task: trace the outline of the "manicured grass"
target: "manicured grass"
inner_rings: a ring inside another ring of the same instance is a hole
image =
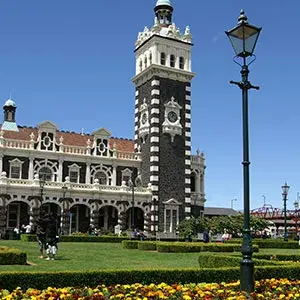
[[[8,241],[0,240],[0,246],[6,245],[7,246],[17,248],[27,253],[27,260],[32,265],[26,266],[0,266],[0,271],[27,271],[31,272],[40,271],[71,271],[94,270],[117,269],[130,269],[181,268],[198,267],[198,253],[168,253],[148,252],[137,250],[133,250],[123,249],[121,244],[111,243],[58,243],[59,253],[56,261],[48,261],[38,258],[39,252],[38,245],[34,242]]]
[[[27,253],[27,259],[30,265],[24,266],[14,265],[10,266],[4,265],[0,266],[0,272],[5,271],[26,271],[30,272],[49,271],[81,271],[88,270],[127,269],[148,269],[186,268],[198,268],[198,253],[159,253],[153,251],[149,252],[138,250],[133,250],[123,249],[121,244],[111,243],[66,243],[68,242],[59,243],[59,253],[56,261],[48,261],[38,258],[39,252],[37,243],[33,242],[11,241],[0,240],[0,246],[5,246],[17,248]],[[284,254],[300,254],[300,250],[290,249],[260,249],[258,253],[271,255]],[[234,255],[241,256],[237,251]]]

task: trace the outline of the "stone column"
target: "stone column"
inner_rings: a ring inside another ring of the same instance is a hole
[[[33,157],[29,157],[29,165],[28,174],[28,178],[29,180],[33,180],[34,176],[34,159]]]
[[[86,184],[90,184],[91,183],[90,179],[91,179],[90,164],[91,165],[90,163],[86,163],[86,177],[85,182]]]
[[[59,161],[58,172],[58,176],[57,180],[58,182],[62,182],[63,180],[63,159],[60,158]]]

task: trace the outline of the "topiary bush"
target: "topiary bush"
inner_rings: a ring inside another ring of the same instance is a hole
[[[138,249],[138,243],[143,243],[138,241],[139,240],[123,240],[122,243],[122,247],[125,249]]]
[[[138,248],[139,250],[150,251],[155,251],[158,249],[156,248],[157,242],[153,241],[144,241],[142,242],[138,242]]]
[[[0,265],[25,265],[27,261],[27,257],[26,253],[20,251],[20,250],[12,248],[4,247],[6,246],[1,246],[0,249]]]

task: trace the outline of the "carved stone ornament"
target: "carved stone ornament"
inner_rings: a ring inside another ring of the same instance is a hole
[[[139,110],[139,116],[140,114],[139,123],[139,137],[143,140],[141,141],[145,142],[146,137],[149,133],[150,129],[149,117],[148,106],[146,103],[146,99],[144,98],[143,102],[140,107]]]
[[[165,110],[164,121],[162,127],[164,133],[170,134],[171,138],[171,142],[173,142],[176,135],[182,135],[182,126],[180,122],[181,118],[180,117],[180,112],[182,108],[176,101],[175,103],[175,99],[173,96],[169,102],[165,104]]]

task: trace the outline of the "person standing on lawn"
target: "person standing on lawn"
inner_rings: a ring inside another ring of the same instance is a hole
[[[39,258],[43,258],[44,257],[43,252],[46,248],[46,230],[48,222],[48,217],[46,213],[46,211],[42,210],[38,219],[36,223],[36,235],[39,246],[40,254]]]
[[[58,223],[57,216],[52,213],[49,214],[48,224],[46,230],[46,250],[47,256],[46,260],[54,260],[58,250],[57,245],[59,236],[58,235]]]

